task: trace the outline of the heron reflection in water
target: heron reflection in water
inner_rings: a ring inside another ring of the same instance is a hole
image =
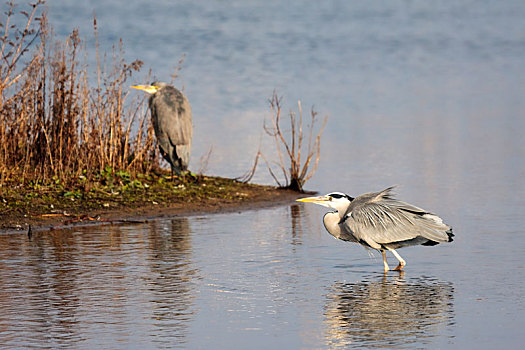
[[[399,346],[410,347],[411,342],[416,347],[430,343],[432,338],[442,335],[444,328],[453,324],[455,318],[453,309],[454,289],[451,283],[423,277],[406,281],[403,273],[388,280],[388,275],[374,276],[357,283],[335,283],[327,297],[327,301],[324,308],[326,331],[325,338],[330,347],[358,346],[374,348],[395,348]]]
[[[172,173],[179,175],[188,168],[190,157],[193,132],[191,107],[188,100],[184,94],[174,87],[163,82],[154,82],[150,85],[136,85],[131,87],[147,92],[151,95],[148,102],[155,134],[158,142],[160,151],[165,160],[170,164]]]
[[[440,217],[416,206],[394,199],[391,192],[394,187],[390,187],[382,191],[363,194],[355,198],[340,192],[333,192],[323,196],[298,199],[299,202],[312,203],[331,208],[335,210],[325,214],[322,220],[327,231],[336,238],[346,241],[358,243],[367,248],[379,250],[382,255],[385,273],[390,269],[386,259],[385,250],[389,251],[398,259],[399,265],[393,270],[401,270],[406,264],[405,260],[394,249],[416,245],[431,246],[446,242],[451,242],[453,238],[452,228],[444,223]]]

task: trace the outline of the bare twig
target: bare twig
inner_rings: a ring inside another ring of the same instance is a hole
[[[184,52],[179,60],[178,59],[177,65],[171,75],[171,81],[172,85],[174,81],[179,75],[179,73],[182,69],[182,65],[185,59],[186,55]]]
[[[272,113],[271,126],[265,124],[264,127],[266,134],[273,138],[276,146],[279,161],[277,163],[283,174],[285,180],[284,185],[278,179],[271,167],[265,159],[266,164],[271,175],[280,187],[284,187],[298,191],[303,191],[304,184],[312,177],[316,170],[319,162],[321,137],[328,118],[326,116],[315,138],[313,137],[315,126],[317,119],[317,114],[312,107],[311,114],[311,122],[308,128],[308,144],[304,146],[304,136],[302,106],[300,100],[298,103],[298,116],[291,110],[289,114],[290,122],[290,128],[289,132],[290,138],[288,141],[285,133],[280,126],[281,120],[281,100],[275,92],[269,102]],[[306,151],[306,157],[303,163],[303,151]],[[259,149],[256,159],[261,155],[265,160]],[[288,158],[285,166],[285,156]],[[315,161],[312,167],[312,160]],[[252,169],[252,174],[255,170],[256,169]]]
[[[200,158],[200,164],[199,168],[197,172],[197,175],[203,175],[203,174],[206,170],[208,166],[209,160],[211,156],[213,148],[211,145],[207,153]]]

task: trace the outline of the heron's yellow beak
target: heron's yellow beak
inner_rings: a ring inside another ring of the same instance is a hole
[[[330,198],[326,196],[318,196],[314,197],[309,197],[297,199],[296,201],[300,202],[309,203],[314,203],[318,204],[326,202],[330,200]]]
[[[152,94],[156,93],[159,89],[159,87],[154,85],[135,85],[130,87],[132,88],[144,91],[150,94]]]

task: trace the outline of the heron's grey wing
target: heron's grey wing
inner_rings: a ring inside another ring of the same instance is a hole
[[[191,107],[186,97],[178,90],[168,85],[159,92],[162,94],[155,99],[155,106],[157,117],[158,129],[163,131],[173,146],[182,145],[191,145],[192,135],[193,135],[192,114]]]
[[[380,249],[382,244],[386,244],[407,241],[420,237],[437,243],[450,241],[451,228],[443,223],[439,217],[413,205],[384,196],[378,197],[376,196],[362,201],[357,197],[358,201],[350,206],[344,218],[344,224],[354,235],[360,241],[365,242],[374,249]]]

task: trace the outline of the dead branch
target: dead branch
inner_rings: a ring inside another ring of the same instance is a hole
[[[314,139],[314,133],[317,120],[317,115],[312,106],[311,115],[311,121],[308,127],[308,145],[304,144],[304,134],[302,108],[302,104],[298,100],[298,115],[291,110],[289,114],[290,124],[290,128],[287,134],[281,127],[281,105],[282,99],[278,97],[274,90],[272,97],[269,101],[272,113],[271,120],[271,125],[264,124],[264,130],[266,134],[274,139],[278,157],[278,166],[282,172],[285,180],[283,185],[281,184],[268,162],[266,164],[271,175],[279,186],[299,191],[303,191],[303,186],[313,175],[317,169],[319,161],[321,136],[327,121],[326,116]],[[259,156],[265,157],[259,151],[255,159],[257,160]],[[255,170],[256,169],[252,169],[252,174]]]

